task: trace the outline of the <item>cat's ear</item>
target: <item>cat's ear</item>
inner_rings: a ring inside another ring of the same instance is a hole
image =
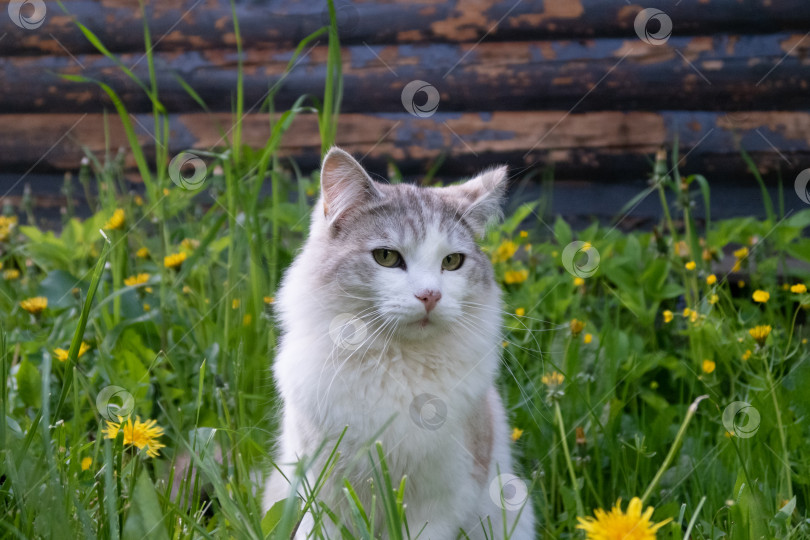
[[[351,210],[363,206],[383,196],[360,163],[355,160],[350,154],[336,147],[332,147],[323,159],[320,177],[324,216],[331,225],[342,215]]]
[[[508,180],[506,166],[500,166],[486,171],[460,185],[450,187],[464,218],[470,225],[478,236],[483,236],[488,224],[499,219],[502,215],[501,205],[506,192]]]

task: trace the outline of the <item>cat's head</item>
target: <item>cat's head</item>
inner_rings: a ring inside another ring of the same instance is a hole
[[[324,157],[321,173],[321,197],[313,213],[311,259],[317,262],[324,286],[318,294],[336,311],[353,314],[367,325],[370,340],[373,333],[418,339],[444,334],[462,325],[472,329],[480,325],[468,314],[498,311],[500,297],[489,260],[476,243],[490,222],[498,218],[507,180],[505,167],[489,170],[460,185],[444,187],[419,187],[408,184],[388,184],[374,181],[357,161],[342,149],[334,148]]]

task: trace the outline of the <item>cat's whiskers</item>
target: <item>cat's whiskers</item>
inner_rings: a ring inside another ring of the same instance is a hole
[[[331,350],[322,369],[319,374],[317,384],[319,388],[323,376],[330,361],[333,368],[333,376],[324,395],[323,399],[319,399],[317,402],[318,407],[317,410],[320,415],[321,411],[321,403],[328,399],[328,393],[341,370],[350,357],[346,357],[338,366],[337,359],[340,355],[338,349],[342,348],[338,341],[334,340]],[[359,319],[367,326],[375,321],[385,317],[386,313],[376,307],[372,307],[360,312],[360,315],[356,316]],[[367,321],[362,319],[363,314],[372,318]]]
[[[520,383],[511,368],[503,359],[502,355],[498,354],[499,361],[506,369],[515,382],[523,398],[524,403],[529,404],[542,415],[544,413],[532,401],[529,395]],[[479,327],[470,321],[463,321],[459,321],[459,326],[471,332],[482,331]],[[518,364],[529,382],[531,379],[520,364]],[[458,337],[462,337],[451,328],[451,332]],[[531,412],[532,418],[538,426],[537,420]],[[536,393],[537,391],[533,384],[531,390]],[[495,353],[494,350],[489,352]],[[545,416],[542,417],[548,420]]]
[[[382,351],[378,358],[374,368],[375,372],[379,368],[381,364],[383,359],[387,353],[388,349],[393,341],[395,332],[398,330],[400,323],[399,319],[392,319],[394,322],[388,335],[388,336],[384,342]],[[399,382],[395,377],[395,381],[396,379],[399,384]]]
[[[367,344],[382,332],[392,319],[388,319],[383,324],[378,327],[359,344],[347,355],[343,359],[339,366],[335,367],[334,373],[324,393],[323,399],[318,401],[318,409],[320,413],[321,403],[327,401],[333,385],[343,367],[347,364],[357,351],[363,349],[363,359],[368,349]],[[389,312],[378,309],[372,319],[368,321],[363,321],[366,327],[377,321],[389,315]],[[336,356],[335,353],[339,345],[335,343],[329,356],[333,358]]]
[[[558,324],[551,321],[536,318],[528,316],[518,316],[514,313],[501,308],[497,308],[484,304],[462,300],[458,302],[462,305],[473,306],[487,311],[499,313],[520,321],[528,320],[553,325],[557,328],[563,327],[565,325]]]

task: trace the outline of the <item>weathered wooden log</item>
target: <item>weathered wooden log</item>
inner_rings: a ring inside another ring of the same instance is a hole
[[[722,33],[768,33],[789,30],[804,33],[810,24],[810,13],[804,0],[682,0],[677,3],[652,0],[642,5],[598,0],[524,0],[520,2],[496,0],[435,0],[356,2],[337,0],[337,8],[342,40],[347,43],[476,42],[484,38],[488,41],[554,39],[573,39],[618,36],[635,39],[634,20],[643,7],[661,9],[672,22],[672,33],[677,36]],[[0,17],[0,35],[8,34],[0,45],[0,55],[24,53],[79,54],[94,52],[93,48],[73,24],[74,17],[93,31],[110,50],[123,53],[143,50],[142,15],[137,0],[65,0],[67,15],[51,2],[46,3],[45,18],[41,21],[30,5],[22,14],[26,20],[14,22],[8,17]],[[146,2],[146,15],[158,51],[218,49],[233,46],[235,38],[229,0],[163,0]],[[266,2],[237,1],[236,12],[246,48],[295,44],[326,22],[325,1],[301,0],[271,0]],[[653,33],[660,31],[656,25],[648,30]]]
[[[577,229],[585,229],[595,217],[605,223],[617,222],[619,230],[631,230],[659,223],[663,216],[658,198],[653,192],[619,220],[619,211],[626,202],[646,190],[648,186],[643,180],[610,182],[579,180],[559,180],[554,182],[550,192],[542,190],[536,183],[516,177],[511,182],[510,197],[506,204],[507,212],[521,203],[550,196],[548,214],[562,216]],[[749,181],[732,185],[713,182],[711,186],[712,220],[743,216],[766,217],[759,186],[750,178]],[[63,178],[59,175],[35,175],[25,179],[31,188],[30,199],[38,226],[48,229],[59,229],[63,220],[62,213],[67,204],[66,197],[58,192],[57,186],[62,186]],[[77,215],[87,217],[92,213],[79,186],[75,185],[73,206]],[[23,183],[19,183],[2,201],[14,208],[21,208]],[[785,197],[785,212],[795,212],[808,207],[797,197]],[[0,191],[5,193],[18,181],[18,176],[0,173]],[[213,204],[205,192],[196,200],[203,205]],[[435,180],[447,184],[461,179],[453,177],[440,177]],[[700,221],[704,213],[699,200],[694,215]],[[774,186],[768,190],[773,201],[778,199],[779,191]],[[266,182],[261,196],[270,196],[270,183]],[[527,226],[540,229],[542,225],[532,223]],[[133,185],[133,191],[143,190],[140,186]],[[406,178],[405,181],[418,181],[420,178]],[[732,266],[729,261],[727,271]]]
[[[674,38],[662,46],[653,46],[636,39],[604,39],[580,42],[531,42],[379,46],[353,46],[344,48],[344,112],[403,112],[402,92],[409,81],[422,80],[436,87],[440,94],[439,111],[568,109],[587,110],[645,110],[674,109],[713,110],[806,108],[810,73],[810,38],[785,33],[762,36],[729,36]],[[152,110],[146,94],[110,60],[100,55],[81,55],[74,57],[0,57],[0,112],[63,111],[98,112],[109,99],[95,84],[70,81],[59,76],[76,74],[105,82],[116,89],[131,113]],[[161,99],[171,112],[200,111],[199,105],[186,93],[177,76],[193,87],[213,111],[230,111],[237,78],[236,52],[215,50],[158,54],[155,59]],[[326,75],[326,48],[319,45],[302,57],[285,77],[290,50],[248,50],[244,57],[244,83],[247,105],[260,104],[271,88],[276,89],[276,108],[287,108],[302,94],[320,95]],[[139,55],[126,54],[120,59],[145,81],[148,77],[146,61]]]
[[[734,142],[738,139],[766,177],[791,179],[810,164],[810,112],[752,112],[743,117],[709,112],[599,112],[570,114],[565,111],[522,112],[499,111],[484,113],[438,113],[428,118],[415,118],[407,113],[376,116],[345,113],[340,119],[337,143],[357,155],[373,169],[385,173],[389,158],[408,175],[423,172],[430,163],[446,155],[441,174],[462,176],[497,161],[508,164],[514,174],[537,167],[553,166],[556,179],[598,178],[607,181],[649,177],[652,154],[662,145],[669,146],[676,135],[680,143],[683,172],[701,172],[712,180],[735,182],[749,174]],[[106,150],[104,115],[61,114],[55,115],[0,115],[0,149],[0,171],[27,171],[35,162],[39,171],[74,170],[83,154],[82,146],[99,155]],[[189,148],[212,149],[223,146],[222,127],[231,125],[230,114],[195,114],[173,115],[170,120],[172,154]],[[299,115],[284,138],[281,153],[297,160],[305,168],[317,167],[321,147],[315,115]],[[269,137],[267,115],[250,113],[242,121],[244,144],[261,147]],[[106,131],[112,151],[128,144],[116,116],[109,116]],[[153,145],[149,115],[132,115],[145,147]]]

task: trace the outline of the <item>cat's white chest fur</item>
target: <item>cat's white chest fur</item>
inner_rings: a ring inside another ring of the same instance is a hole
[[[505,170],[491,171],[459,187],[437,188],[380,185],[372,181],[347,153],[333,149],[325,158],[321,175],[323,197],[314,211],[310,238],[287,272],[277,297],[282,336],[272,369],[283,403],[283,418],[276,463],[285,474],[273,473],[265,489],[265,506],[294,495],[284,477],[293,478],[297,460],[308,461],[307,480],[312,487],[338,437],[340,455],[328,479],[319,487],[318,504],[324,505],[350,530],[355,527],[343,488],[344,479],[350,482],[369,515],[375,498],[370,482],[379,463],[374,446],[380,440],[394,484],[407,474],[405,500],[410,534],[433,540],[454,540],[463,530],[468,538],[501,538],[505,518],[515,540],[533,538],[533,513],[530,502],[525,506],[505,505],[497,495],[500,475],[513,473],[506,416],[494,385],[500,353],[500,296],[489,261],[474,242],[498,208]],[[301,523],[295,538],[305,538],[318,528],[337,538],[338,526],[316,508]],[[384,536],[383,511],[377,508],[376,532]],[[341,329],[352,326],[353,335],[345,336]],[[491,532],[484,533],[481,523],[491,524]]]

